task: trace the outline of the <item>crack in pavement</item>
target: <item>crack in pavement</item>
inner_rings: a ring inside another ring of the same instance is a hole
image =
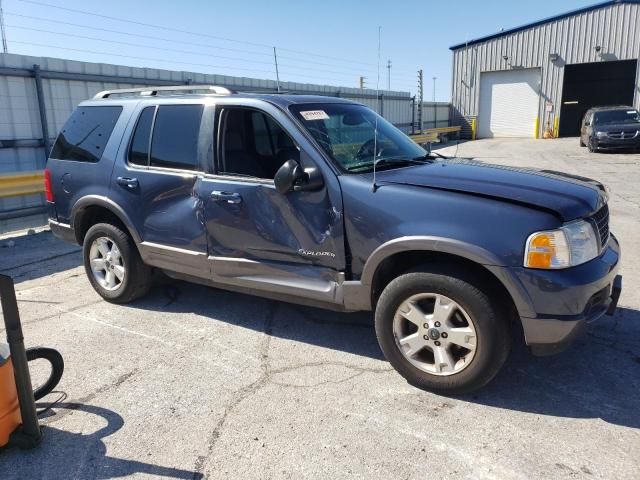
[[[268,355],[271,339],[273,322],[278,305],[276,302],[269,302],[267,308],[264,321],[263,332],[264,337],[260,347],[260,357],[262,374],[257,380],[235,392],[230,402],[225,407],[223,415],[208,438],[206,455],[197,456],[194,466],[194,479],[202,478],[207,460],[211,455],[226,423],[229,414],[244,400],[256,392],[268,383],[269,375]]]
[[[234,393],[231,400],[224,408],[223,414],[211,433],[207,443],[206,454],[197,457],[194,466],[194,479],[201,478],[218,440],[226,426],[228,418],[235,408],[241,403],[269,384],[287,387],[302,388],[312,388],[322,385],[332,383],[336,384],[343,383],[366,373],[385,373],[393,370],[392,366],[386,369],[359,367],[342,362],[322,361],[305,363],[271,370],[269,363],[269,353],[275,317],[280,302],[269,302],[264,320],[263,332],[264,338],[260,346],[260,367],[262,372],[259,378],[253,382],[241,388]],[[305,386],[278,382],[273,380],[273,375],[292,371],[298,369],[308,367],[327,366],[330,365],[341,366],[358,372],[340,381],[325,381],[317,384]]]

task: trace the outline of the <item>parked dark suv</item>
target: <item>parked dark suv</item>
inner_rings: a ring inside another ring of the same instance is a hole
[[[56,235],[82,245],[86,272],[94,289],[109,302],[131,302],[149,290],[153,268],[164,272],[170,277],[281,300],[343,311],[375,310],[375,327],[381,348],[392,365],[412,384],[435,392],[458,393],[481,387],[493,378],[509,355],[512,327],[523,327],[525,341],[537,355],[559,352],[590,322],[616,309],[621,280],[617,273],[621,249],[610,231],[606,189],[599,182],[560,173],[495,166],[464,159],[437,159],[367,107],[343,99],[312,96],[238,94],[219,87],[167,87],[133,91],[106,91],[76,108],[57,139],[46,169],[46,188],[51,229]]]
[[[580,146],[587,146],[592,153],[602,150],[640,150],[640,115],[636,109],[626,106],[610,106],[608,107],[597,107],[589,109],[584,116],[581,127]]]

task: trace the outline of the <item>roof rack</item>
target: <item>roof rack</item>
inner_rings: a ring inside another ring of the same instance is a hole
[[[200,92],[221,95],[229,95],[236,92],[225,87],[209,85],[178,85],[176,86],[144,87],[144,88],[125,89],[107,90],[99,92],[92,98],[97,99],[104,99],[114,95],[128,95],[126,94],[145,96],[156,96],[160,92],[178,92],[182,93],[193,92]]]

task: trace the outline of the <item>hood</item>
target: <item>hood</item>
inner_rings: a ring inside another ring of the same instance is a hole
[[[553,171],[528,169],[488,164],[466,159],[447,159],[413,167],[379,171],[378,176],[380,186],[386,183],[401,184],[474,194],[527,205],[551,211],[565,221],[587,216],[597,211],[606,201],[606,193],[603,185],[593,180]]]

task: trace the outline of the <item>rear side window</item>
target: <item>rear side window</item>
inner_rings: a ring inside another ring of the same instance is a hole
[[[198,170],[198,160],[197,156],[199,132],[203,109],[203,105],[161,105],[157,111],[151,146],[150,165],[160,167],[193,170]]]
[[[138,165],[148,165],[149,155],[149,145],[150,135],[156,106],[154,106],[143,109],[136,126],[130,148],[129,157],[129,162]]]
[[[112,133],[116,123],[122,111],[122,106],[92,106],[90,107],[78,107],[65,124],[54,145],[50,157],[54,159],[88,162],[98,162],[101,158],[107,143]]]

